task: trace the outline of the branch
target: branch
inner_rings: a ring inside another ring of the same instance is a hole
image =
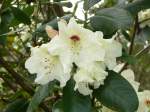
[[[129,55],[131,55],[133,50],[134,42],[137,30],[139,26],[138,23],[138,16],[136,16],[135,21],[134,28],[133,26],[133,31],[131,33],[131,43],[129,49]]]
[[[129,55],[131,55],[133,50],[135,37],[139,27],[138,20],[138,16],[135,17],[135,22],[132,30],[131,31],[131,36],[130,34],[131,39],[131,43],[129,49]],[[119,72],[120,73],[125,69],[126,69],[128,65],[127,61]]]
[[[139,57],[143,54],[149,51],[150,47],[150,43],[148,46],[138,52],[135,56],[135,57]]]
[[[84,24],[85,29],[87,27],[87,23],[88,17],[87,11],[85,11],[84,14],[84,19],[85,17]]]
[[[77,1],[75,4],[72,15],[75,16],[76,11],[80,2],[83,2],[81,1]]]
[[[11,31],[7,33],[1,34],[0,37],[3,36],[8,36],[15,35],[15,34],[24,30],[26,29],[24,28],[20,29],[19,29],[15,31]]]

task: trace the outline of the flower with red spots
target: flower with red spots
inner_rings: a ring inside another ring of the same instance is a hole
[[[60,20],[58,23],[59,29],[59,34],[57,35],[51,40],[49,48],[49,52],[53,55],[55,55],[59,56],[65,72],[70,72],[72,68],[72,64],[74,63],[78,66],[80,67],[83,66],[87,66],[87,63],[95,61],[102,61],[104,60],[105,52],[104,48],[99,44],[98,43],[94,36],[95,36],[94,32],[91,31],[82,27],[78,24],[76,22],[74,18],[71,18],[68,24],[64,20]],[[102,36],[104,35],[99,35]]]

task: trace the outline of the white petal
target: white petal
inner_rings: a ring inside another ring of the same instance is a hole
[[[72,60],[73,54],[70,49],[67,39],[60,37],[56,37],[52,39],[49,46],[48,51],[52,54],[50,55],[58,56],[63,66],[65,74],[66,73],[67,73],[71,71],[72,67],[73,59]]]
[[[37,74],[37,76],[35,80],[35,83],[39,84],[44,85],[53,80],[54,80],[54,77],[50,75],[52,74],[44,74],[42,73],[40,74],[41,73]]]
[[[118,73],[122,68],[125,64],[126,63],[122,63],[120,64],[119,64],[112,70]]]
[[[59,55],[64,52],[66,52],[64,51],[68,48],[68,44],[67,39],[63,38],[59,36],[57,36],[51,40],[48,47],[48,51],[53,55]]]
[[[112,55],[113,53],[115,57],[120,57],[122,54],[122,46],[119,42],[115,41],[113,41],[112,44],[111,48],[112,48],[111,52],[112,50]]]
[[[64,71],[63,67],[59,62],[58,65],[57,63],[53,69],[52,73],[55,79],[59,81],[60,82],[60,86],[63,87],[65,86],[67,81],[69,80],[71,75],[70,76],[70,72],[66,73],[62,72]]]
[[[66,48],[66,52],[61,53],[60,58],[60,60],[63,66],[64,72],[67,73],[71,72],[73,64],[73,55],[74,54],[70,53],[69,49],[68,52]]]
[[[80,55],[79,59],[80,57],[80,63],[82,59],[83,61],[87,62],[98,61],[103,61],[104,59],[105,54],[105,50],[96,45],[93,45],[89,43],[89,45],[87,42],[86,46],[83,46],[85,47],[81,49]]]
[[[87,83],[79,83],[79,85],[76,85],[76,89],[77,87],[79,92],[80,93],[86,96],[87,95],[91,95],[93,91],[90,89]]]
[[[68,38],[69,38],[74,35],[76,35],[80,37],[82,39],[83,37],[87,37],[86,36],[87,31],[86,33],[87,30],[82,27],[78,24],[77,23],[74,18],[71,18],[68,24],[67,30],[68,34]]]
[[[85,69],[80,69],[80,71],[79,69],[75,75],[74,74],[74,79],[77,83],[80,82],[84,82],[93,83],[94,80],[90,77],[88,71],[84,70]]]
[[[108,56],[111,57],[120,57],[122,54],[122,45],[118,42],[116,40],[110,39],[106,39],[105,41],[105,45],[107,53]]]
[[[93,34],[95,35],[94,38],[100,41],[99,39],[103,39],[103,35],[104,36],[102,32],[101,31],[97,31]]]
[[[48,47],[50,46],[49,43],[47,44],[43,44],[43,45],[39,47],[33,48],[32,49],[31,57],[26,61],[25,66],[29,71],[31,73],[36,73],[37,75],[36,79],[35,80],[36,83],[41,84],[45,84],[55,79],[59,81],[60,82],[60,86],[63,87],[67,84],[66,83],[70,78],[70,72],[66,73],[64,73],[63,65],[61,63],[58,57],[56,56],[52,56],[48,51]]]
[[[73,29],[76,28],[74,29],[79,28],[79,26],[75,20],[76,19],[72,18],[69,20],[68,27],[69,29]]]
[[[39,65],[38,60],[40,59],[36,59],[32,57],[31,57],[27,59],[25,63],[25,68],[28,69],[28,70],[31,74],[36,73],[37,69],[38,68],[40,67],[36,67]]]
[[[65,20],[61,19],[60,20],[59,22],[58,20],[59,33],[60,36],[65,36],[67,32],[66,33],[67,27],[67,22]]]
[[[130,69],[129,69],[122,71],[121,75],[125,78],[129,80],[135,80],[134,72]]]
[[[110,109],[107,107],[103,106],[101,110],[103,111],[101,112],[117,112]]]
[[[108,59],[106,56],[105,61],[105,63],[109,70],[113,70],[116,66],[117,65],[116,58],[112,57],[108,57]]]
[[[149,112],[150,110],[149,104],[148,106],[146,103],[146,101],[150,101],[150,91],[149,90],[145,90],[142,92],[138,92],[139,104],[139,106],[137,112]]]
[[[78,89],[79,92],[84,95],[89,95],[87,94],[91,95],[92,90],[89,89],[89,85],[95,87],[93,88],[97,88],[101,85],[104,84],[104,81],[108,74],[107,71],[106,73],[102,65],[98,62],[94,63],[95,64],[91,63],[87,65],[89,65],[89,67],[79,68],[75,74],[74,75],[74,79],[76,83],[76,85],[75,89]]]
[[[105,50],[101,45],[97,43],[97,41],[92,40],[94,39],[88,39],[88,38],[83,42],[82,43],[82,47],[79,54],[78,60],[76,60],[76,64],[79,66],[84,66],[84,64],[86,64],[90,62],[99,61],[104,61],[105,54]]]

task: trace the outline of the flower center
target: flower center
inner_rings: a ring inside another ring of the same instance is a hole
[[[75,42],[80,40],[80,37],[76,35],[74,35],[69,38]]]

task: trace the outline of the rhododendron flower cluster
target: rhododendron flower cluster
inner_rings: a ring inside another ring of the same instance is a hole
[[[92,86],[93,88],[97,88],[101,85],[104,84],[104,81],[108,74],[106,70],[106,68],[110,70],[112,70],[116,65],[116,58],[121,56],[122,54],[122,45],[113,38],[109,39],[104,39],[103,37],[103,33],[99,31],[100,32],[94,32],[88,29],[83,28],[81,25],[77,24],[77,23],[74,18],[71,18],[68,25],[66,21],[62,20],[61,19],[58,23],[59,31],[57,32],[52,32],[52,31],[50,27],[46,27],[46,29],[50,28],[50,32],[47,34],[50,36],[54,36],[49,43],[44,44],[40,46],[31,48],[31,56],[27,60],[25,64],[25,66],[29,71],[31,73],[36,73],[37,75],[35,82],[39,84],[45,84],[55,79],[59,81],[61,88],[65,86],[67,81],[72,77],[75,81],[75,85],[74,89],[79,91],[81,94],[86,95],[91,95],[92,93],[92,89],[88,86]],[[74,67],[73,65],[76,65],[76,71],[73,73],[71,72]]]

